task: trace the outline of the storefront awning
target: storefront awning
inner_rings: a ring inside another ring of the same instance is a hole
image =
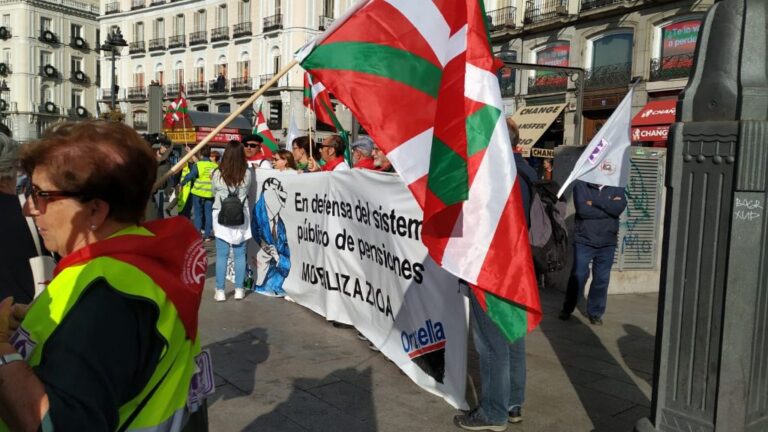
[[[193,144],[202,141],[206,136],[229,116],[230,114],[188,111],[189,118],[188,122],[181,127],[177,127],[172,129],[165,129],[163,133],[176,144]],[[249,133],[252,129],[249,122],[244,116],[240,115],[235,118],[229,125],[218,133],[210,140],[210,144],[217,145],[224,145],[231,140],[241,140],[241,135]]]
[[[519,145],[522,151],[521,152],[524,157],[530,157],[531,149],[547,130],[564,108],[566,104],[552,104],[548,105],[527,106],[518,110],[512,117],[518,127],[520,136]]]
[[[669,125],[675,122],[676,106],[677,99],[671,99],[667,100],[649,101],[635,116],[632,121],[632,126],[666,125]]]

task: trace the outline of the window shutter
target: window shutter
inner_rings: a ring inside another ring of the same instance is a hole
[[[618,245],[615,256],[616,270],[656,269],[657,255],[661,245],[657,240],[660,227],[666,149],[661,148],[631,147],[631,162],[629,180],[626,188],[627,202],[627,207],[620,219]]]

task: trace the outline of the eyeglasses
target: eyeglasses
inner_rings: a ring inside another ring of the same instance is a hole
[[[244,147],[253,148],[258,148],[262,145],[261,144],[257,144],[243,143]]]
[[[82,195],[76,192],[62,191],[43,191],[33,185],[27,190],[26,196],[31,199],[34,206],[41,214],[46,212],[47,203],[60,199],[80,197]]]

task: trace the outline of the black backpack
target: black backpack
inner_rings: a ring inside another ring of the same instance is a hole
[[[237,187],[232,192],[227,185],[228,196],[221,201],[221,208],[218,217],[218,223],[223,226],[233,227],[243,225],[245,222],[244,209],[244,203],[239,198],[237,194]]]
[[[529,241],[536,274],[544,274],[562,270],[567,263],[568,241],[565,220],[566,202],[557,198],[558,187],[556,183],[543,181],[532,183],[524,176],[520,176],[529,187],[530,192],[529,233]]]

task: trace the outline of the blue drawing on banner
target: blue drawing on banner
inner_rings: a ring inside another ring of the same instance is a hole
[[[252,261],[256,264],[250,269],[254,272],[253,289],[258,293],[270,296],[285,296],[283,284],[290,271],[291,264],[289,248],[285,225],[280,214],[286,203],[287,194],[279,180],[275,178],[269,178],[264,181],[261,194],[253,208],[251,226],[252,237],[258,246],[258,251]]]

